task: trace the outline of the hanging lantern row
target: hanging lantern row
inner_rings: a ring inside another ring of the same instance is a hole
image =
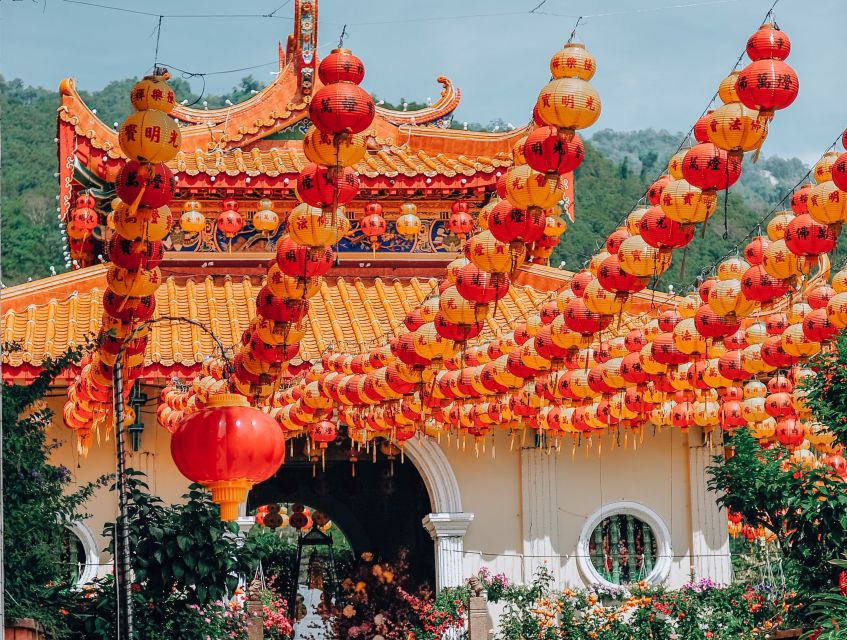
[[[129,97],[135,110],[120,126],[119,139],[121,149],[128,159],[118,174],[115,186],[118,197],[112,202],[111,222],[115,230],[108,245],[109,269],[103,301],[104,310],[97,351],[87,359],[71,387],[64,412],[66,425],[76,430],[81,449],[86,449],[93,430],[104,424],[110,428],[112,375],[118,354],[123,348],[123,367],[127,399],[133,383],[141,374],[148,333],[135,331],[140,324],[152,318],[156,307],[155,293],[161,281],[159,266],[164,254],[163,240],[171,228],[172,217],[168,205],[173,198],[175,186],[174,176],[165,163],[175,157],[181,146],[181,132],[169,114],[176,103],[173,91],[167,83],[168,73],[158,70],[156,75],[146,77],[133,87]],[[91,217],[78,214],[77,219],[93,224]],[[132,417],[132,408],[127,406],[125,412]],[[90,210],[92,201],[82,202]]]

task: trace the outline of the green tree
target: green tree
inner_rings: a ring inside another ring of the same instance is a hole
[[[69,571],[62,563],[62,548],[66,533],[66,524],[85,517],[80,511],[82,505],[102,482],[86,484],[72,492],[67,491],[71,480],[70,471],[65,466],[49,464],[49,456],[58,443],[48,440],[46,432],[53,416],[44,403],[45,396],[59,374],[81,359],[83,349],[75,349],[56,359],[45,361],[43,370],[32,383],[25,385],[4,384],[2,391],[2,417],[4,432],[2,455],[4,482],[3,490],[5,539],[4,554],[6,615],[11,618],[33,617],[52,630],[60,628],[62,623],[55,607],[50,605],[46,595],[50,584],[67,582]],[[6,351],[15,349],[15,345],[4,345]]]

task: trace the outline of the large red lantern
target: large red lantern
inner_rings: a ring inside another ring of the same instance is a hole
[[[703,304],[698,308],[694,318],[694,324],[699,334],[706,338],[722,338],[736,332],[740,325],[740,320],[727,316],[722,316],[718,314],[707,304]]]
[[[309,107],[310,119],[321,132],[336,134],[353,134],[362,132],[370,125],[374,118],[375,108],[372,97],[363,89],[357,85],[350,82],[338,82],[325,85],[315,93]]]
[[[787,293],[789,285],[786,281],[775,278],[766,272],[762,265],[758,264],[747,269],[741,277],[741,290],[744,296],[748,299],[764,303],[769,302]]]
[[[772,115],[775,110],[786,108],[795,100],[799,90],[799,81],[793,69],[783,61],[776,59],[760,59],[752,62],[739,73],[735,86],[739,101],[749,108],[757,110],[766,115]]]
[[[164,248],[161,241],[136,241],[128,240],[115,233],[109,243],[108,257],[116,266],[130,270],[136,270],[142,267],[149,270],[153,269],[161,263],[164,255]]]
[[[524,157],[531,168],[541,173],[561,175],[575,170],[583,161],[585,154],[584,144],[576,134],[570,139],[559,135],[557,127],[545,126],[536,129],[528,135],[523,148]]]
[[[571,331],[585,335],[599,332],[605,329],[611,324],[613,317],[600,315],[589,310],[582,298],[572,298],[568,302],[563,315],[565,324]]]
[[[321,208],[346,205],[354,198],[359,189],[359,181],[357,172],[350,167],[345,167],[338,171],[332,168],[310,163],[300,171],[297,181],[297,191],[302,201],[311,206]]]
[[[647,196],[648,202],[652,205],[659,205],[661,200],[661,196],[664,189],[671,180],[670,176],[666,175],[663,175],[656,180],[650,187],[647,192]]]
[[[831,251],[834,247],[837,239],[836,225],[829,225],[821,224],[812,219],[811,215],[807,213],[796,216],[787,226],[785,230],[784,241],[789,250],[797,256],[814,256]]]
[[[266,319],[276,322],[283,322],[298,323],[307,314],[309,307],[309,301],[301,298],[286,298],[275,296],[266,285],[260,291],[256,299],[256,307],[257,313]]]
[[[235,394],[220,394],[209,397],[204,409],[187,417],[176,427],[171,440],[171,451],[175,464],[182,474],[190,480],[204,485],[211,491],[213,501],[220,505],[222,520],[234,520],[238,517],[238,506],[246,500],[248,492],[253,485],[272,476],[282,463],[285,451],[285,441],[281,428],[271,416],[257,409],[250,407],[245,397]]]
[[[327,420],[323,420],[316,423],[311,424],[308,429],[309,437],[314,444],[317,444],[320,449],[326,449],[328,444],[335,441],[338,434],[336,425],[332,422]]]
[[[217,229],[229,239],[233,238],[244,226],[244,221],[242,216],[234,209],[224,209],[219,214],[217,218]]]
[[[723,150],[711,143],[701,143],[688,150],[683,159],[682,171],[684,179],[690,184],[706,192],[726,189],[737,181],[741,173],[741,157]]]

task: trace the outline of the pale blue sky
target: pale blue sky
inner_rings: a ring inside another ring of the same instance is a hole
[[[461,88],[464,97],[456,117],[485,123],[496,116],[517,124],[525,122],[540,87],[548,80],[548,58],[568,37],[578,15],[610,14],[587,18],[577,33],[597,59],[598,69],[594,82],[603,100],[603,114],[596,127],[629,130],[650,127],[685,131],[706,105],[721,79],[731,68],[749,36],[757,27],[773,0],[547,0],[535,16],[528,13],[541,0],[320,0],[319,41],[322,55],[335,45],[343,24],[348,24],[347,44],[366,63],[365,89],[391,100],[436,98],[440,89],[434,78],[446,74]],[[54,88],[65,75],[74,76],[80,89],[100,89],[108,80],[143,74],[152,65],[157,17],[104,10],[58,0],[0,0],[0,72],[7,78],[20,77],[29,83]],[[846,0],[781,0],[776,10],[777,21],[793,41],[790,63],[800,75],[800,97],[787,111],[778,113],[763,151],[815,160],[847,124],[847,87],[842,66]],[[277,43],[291,33],[293,8],[289,1],[271,18],[164,19],[158,58],[181,68],[202,72],[231,69],[275,61]],[[266,14],[284,4],[284,0],[244,0],[238,3],[219,0],[91,0],[98,3],[157,13],[214,14]],[[247,72],[208,77],[207,86],[212,93],[226,91]],[[273,65],[249,72],[267,82]],[[668,5],[700,5],[674,8]]]

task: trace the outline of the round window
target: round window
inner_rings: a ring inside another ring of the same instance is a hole
[[[95,541],[89,529],[79,521],[66,525],[62,539],[60,559],[64,574],[69,581],[78,585],[82,585],[90,582],[96,578],[97,574],[99,558]]]
[[[608,586],[617,586],[635,583],[643,580],[654,584],[662,582],[669,574],[673,555],[670,545],[670,534],[662,519],[653,511],[642,505],[632,502],[619,502],[604,506],[587,519],[581,533],[578,545],[577,562],[582,573],[590,583],[597,583]]]
[[[617,585],[633,583],[645,579],[651,574],[656,563],[657,549],[655,533],[647,523],[631,514],[617,514],[605,518],[595,527],[590,537],[588,548],[592,565],[598,574],[607,581]]]

